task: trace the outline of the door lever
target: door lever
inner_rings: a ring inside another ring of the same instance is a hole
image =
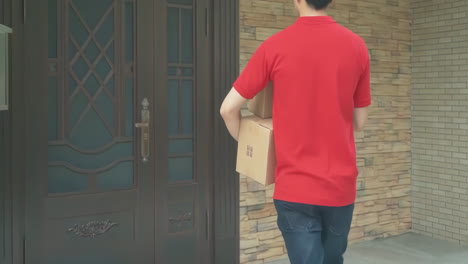
[[[149,134],[150,124],[150,119],[149,102],[147,98],[143,98],[141,105],[142,106],[141,115],[141,122],[135,124],[135,127],[140,129],[141,133],[140,138],[141,158],[143,163],[147,163],[149,162],[150,150],[150,138]]]

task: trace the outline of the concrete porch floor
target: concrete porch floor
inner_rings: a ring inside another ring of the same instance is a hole
[[[345,257],[345,264],[468,264],[468,247],[460,246],[456,244],[427,237],[412,233],[408,233],[399,236],[371,241],[363,242],[351,245]],[[289,264],[288,260],[279,260],[268,264]]]

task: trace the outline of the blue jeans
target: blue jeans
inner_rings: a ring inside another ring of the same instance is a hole
[[[343,255],[347,249],[348,239],[354,208],[354,204],[342,207],[331,207],[294,203],[277,200],[275,200],[275,206],[278,213],[278,226],[283,235],[291,264],[343,264]]]

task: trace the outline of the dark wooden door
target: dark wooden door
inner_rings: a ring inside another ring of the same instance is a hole
[[[207,23],[208,1],[184,0],[36,0],[27,2],[25,13],[27,114],[27,136],[26,259],[27,264],[119,263],[202,264],[211,263],[211,193],[210,184],[212,172],[212,109],[209,77]]]
[[[202,264],[211,263],[212,242],[212,213],[211,206],[213,163],[213,103],[210,65],[208,27],[209,0],[162,0],[156,1],[156,64],[155,85],[156,147],[156,218],[157,226],[156,235],[157,263],[172,264]]]

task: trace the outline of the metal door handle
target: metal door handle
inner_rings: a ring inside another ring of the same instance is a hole
[[[140,138],[141,158],[143,163],[147,163],[149,161],[150,151],[150,137],[149,133],[150,127],[150,119],[149,102],[147,98],[144,98],[141,103],[142,107],[141,114],[141,122],[135,124],[135,127],[140,129],[141,133]]]

